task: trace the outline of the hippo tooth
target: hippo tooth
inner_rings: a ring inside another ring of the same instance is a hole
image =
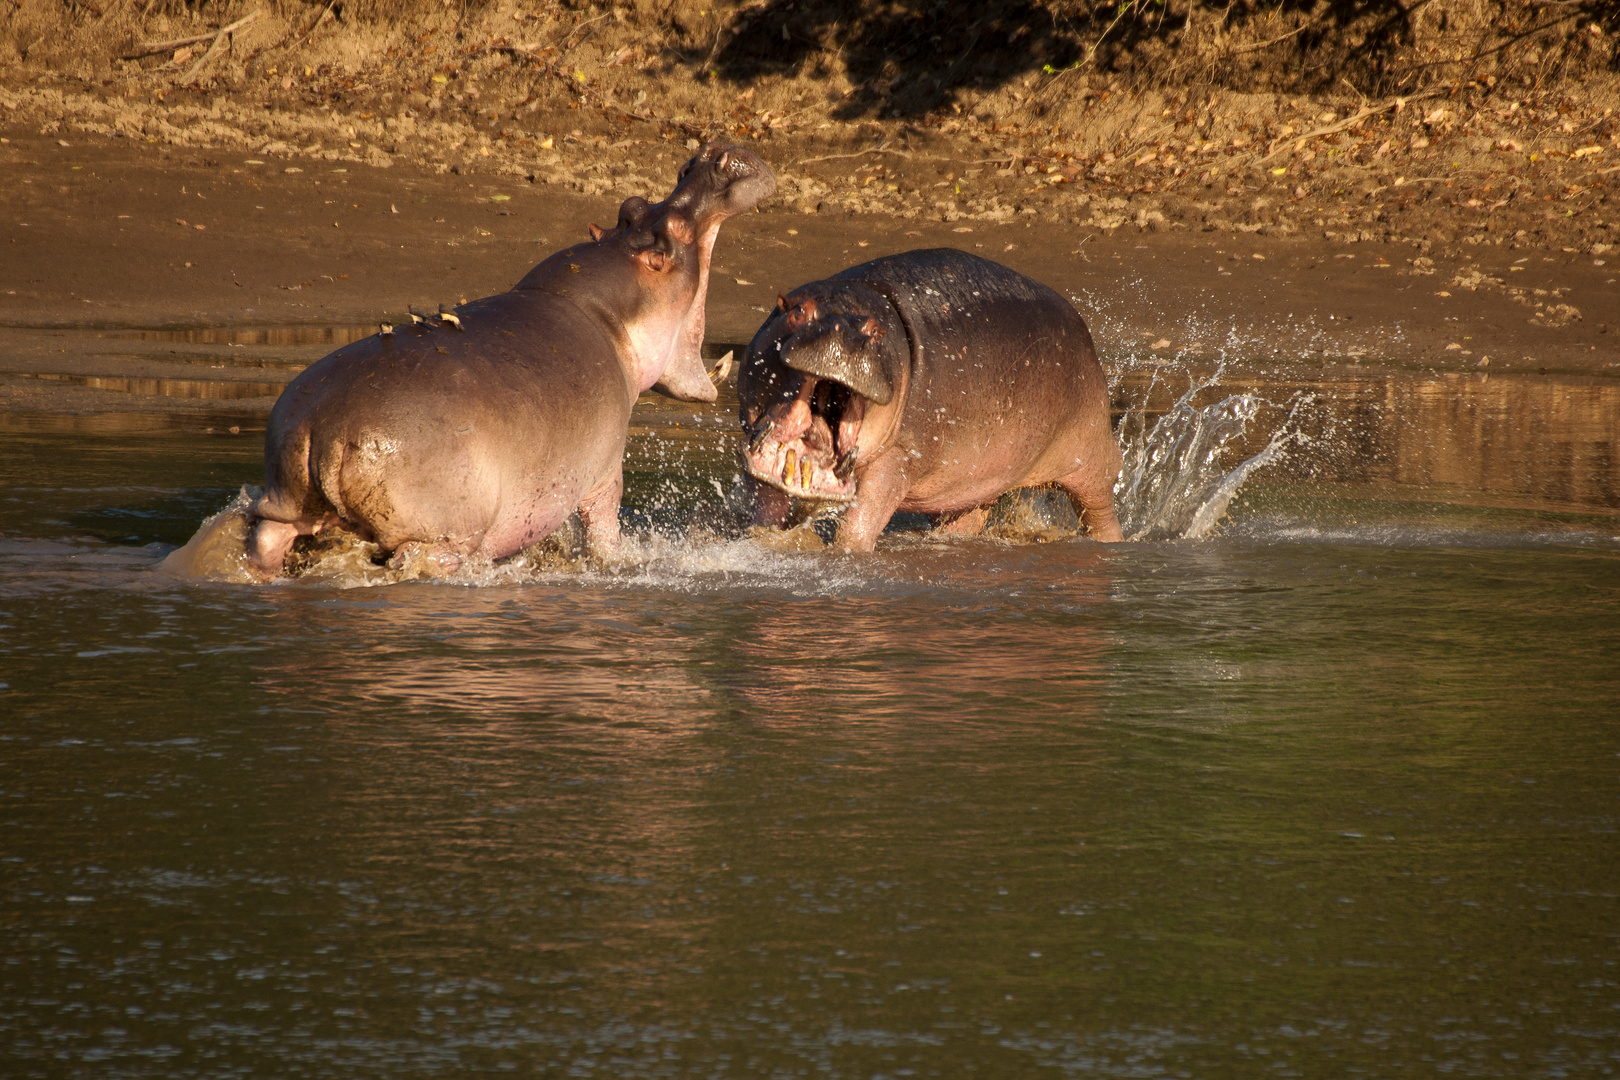
[[[781,477],[784,483],[790,483],[795,476],[797,463],[797,456],[795,450],[789,449],[786,454],[785,462]]]
[[[856,450],[853,448],[839,461],[835,464],[834,475],[840,482],[845,481],[853,470],[856,462]]]
[[[800,461],[800,486],[807,490],[811,488],[815,470],[813,464],[807,459]]]

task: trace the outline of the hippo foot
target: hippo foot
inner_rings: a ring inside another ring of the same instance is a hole
[[[760,546],[772,551],[783,552],[812,552],[824,550],[828,545],[818,533],[813,522],[806,522],[790,529],[785,529],[769,526],[755,526],[748,529],[746,534],[748,538]]]
[[[461,567],[463,560],[463,554],[449,543],[442,541],[430,543],[415,541],[409,541],[397,547],[386,563],[387,568],[400,574],[402,578],[434,579],[449,576]]]
[[[934,529],[941,534],[959,536],[977,536],[983,533],[989,517],[990,507],[986,505],[963,510],[931,515],[931,520]]]

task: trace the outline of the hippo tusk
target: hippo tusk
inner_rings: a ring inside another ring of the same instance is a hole
[[[729,374],[733,358],[734,350],[728,350],[708,373],[712,382],[717,386],[723,383]]]

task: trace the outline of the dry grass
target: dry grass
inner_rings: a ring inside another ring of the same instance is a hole
[[[179,0],[12,0],[0,20],[0,114],[47,132],[81,130],[171,144],[499,173],[596,192],[653,192],[691,141],[717,135],[754,141],[783,174],[782,197],[795,208],[1000,220],[1020,215],[1110,229],[1124,225],[1309,232],[1340,239],[1604,246],[1615,242],[1606,193],[1620,155],[1619,0],[1306,0],[1273,4],[988,0],[969,6],[918,1],[634,0],[615,6],[584,0],[230,0],[193,6]],[[214,48],[208,34],[258,11],[263,15]]]

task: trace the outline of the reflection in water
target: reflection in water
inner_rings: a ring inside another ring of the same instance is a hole
[[[1435,489],[1435,496],[1557,511],[1620,510],[1620,457],[1613,449],[1620,438],[1620,385],[1611,381],[1559,379],[1530,375],[1438,374],[1420,377],[1397,373],[1367,375],[1338,373],[1328,377],[1274,376],[1221,378],[1195,385],[1186,403],[1207,410],[1218,400],[1246,396],[1255,413],[1229,450],[1240,460],[1261,453],[1285,427],[1294,443],[1280,457],[1281,467],[1267,470],[1275,478]],[[1191,380],[1157,371],[1124,375],[1114,395],[1151,419],[1173,412]]]
[[[139,395],[187,399],[234,400],[279,396],[287,381],[269,382],[103,376],[51,373],[30,373],[19,377],[48,381],[61,382],[93,389],[108,390]]]
[[[102,332],[101,337],[116,339],[194,344],[297,346],[322,344],[343,345],[357,341],[376,333],[376,327],[321,327],[284,327],[253,329],[204,328],[176,330],[132,329]]]

